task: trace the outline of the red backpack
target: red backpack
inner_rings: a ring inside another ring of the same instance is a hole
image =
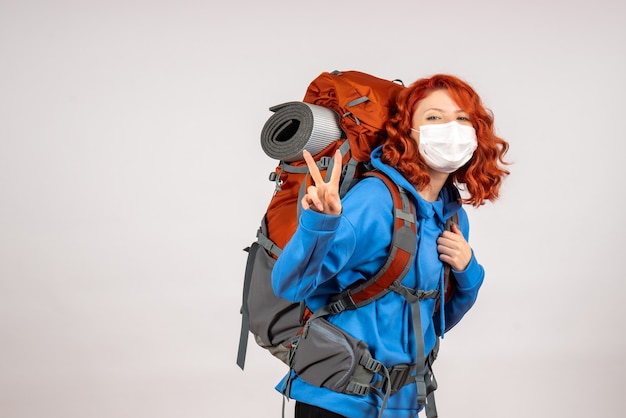
[[[243,289],[242,324],[237,363],[243,370],[249,332],[253,334],[257,343],[289,366],[294,367],[294,348],[302,338],[303,326],[312,320],[345,309],[355,309],[384,295],[394,283],[399,284],[412,265],[416,246],[415,209],[405,191],[381,172],[373,171],[369,164],[371,151],[382,143],[384,125],[391,112],[395,97],[405,87],[397,82],[382,79],[357,71],[322,73],[310,83],[302,102],[289,102],[270,108],[273,114],[265,124],[261,133],[261,145],[267,155],[280,161],[269,179],[277,185],[257,234],[257,240],[245,249],[248,253]],[[349,289],[338,295],[321,312],[311,313],[304,304],[290,302],[275,295],[271,283],[271,273],[274,263],[297,228],[301,199],[311,180],[301,152],[305,149],[311,152],[322,174],[329,178],[335,151],[340,148],[342,156],[341,197],[345,194],[355,182],[365,176],[375,176],[381,179],[390,191],[394,202],[395,223],[394,234],[388,258],[378,273],[357,287]],[[361,358],[354,362],[359,370],[345,370],[346,379],[352,386],[330,387],[334,390],[363,395],[374,389],[369,386],[369,379],[376,373],[381,373],[379,362],[368,357],[366,346]],[[311,376],[314,381],[319,373],[309,363],[306,368],[315,371]],[[328,379],[324,377],[319,381],[328,387]],[[370,364],[372,369],[364,370],[362,364]],[[352,375],[360,375],[361,381],[355,380]],[[437,292],[424,297],[437,297]],[[388,388],[387,397],[394,389]],[[446,292],[446,300],[452,292]],[[343,375],[335,370],[335,375]]]

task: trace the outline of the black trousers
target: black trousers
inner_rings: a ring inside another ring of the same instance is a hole
[[[311,405],[300,402],[296,402],[295,407],[295,418],[346,418],[343,416],[335,413],[316,406]]]

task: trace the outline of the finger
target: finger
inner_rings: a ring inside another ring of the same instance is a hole
[[[440,254],[439,257],[439,259],[443,262],[449,264],[450,266],[452,262],[452,258],[449,256],[445,254]]]
[[[309,207],[315,207],[313,208],[320,212],[324,212],[324,206],[319,197],[318,190],[315,186],[309,186],[307,190],[307,195],[306,193],[305,198],[307,198],[307,200]]]
[[[338,188],[340,181],[341,174],[342,170],[342,157],[341,152],[338,148],[335,153],[334,158],[334,163],[332,171],[330,180],[330,184],[334,185]]]
[[[301,205],[304,210],[308,210],[310,209],[309,200],[308,196],[306,194],[301,200]]]
[[[442,247],[450,247],[452,243],[452,240],[449,239],[444,237],[445,236],[441,236],[436,240],[438,247],[444,246]]]
[[[303,151],[303,156],[308,167],[311,176],[315,184],[319,185],[323,183],[322,177],[318,167],[311,154],[306,150]]]
[[[437,249],[438,253],[441,253],[452,256],[461,252],[462,252],[464,246],[461,241],[451,240],[443,238],[439,238],[437,241]]]
[[[461,241],[460,237],[452,232],[448,231],[444,231],[437,239],[437,243],[442,245],[451,246]]]
[[[437,245],[437,252],[441,255],[453,256],[458,251],[455,247],[442,244]]]
[[[301,205],[303,210],[312,210],[316,211],[323,212],[323,208],[321,204],[321,203],[316,204],[309,196],[304,196],[301,201]]]

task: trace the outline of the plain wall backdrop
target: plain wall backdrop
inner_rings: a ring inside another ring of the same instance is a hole
[[[365,0],[154,1],[0,0],[0,418],[279,417],[283,398],[272,388],[285,371],[283,364],[252,344],[244,372],[235,366],[245,254],[274,189],[267,177],[277,163],[262,152],[258,137],[272,105],[302,99],[308,83],[322,71],[355,69],[407,83],[438,72],[455,74],[468,81],[495,115],[497,133],[510,142],[511,175],[505,182],[500,201],[469,211],[472,228],[470,242],[488,274],[477,303],[462,323],[445,337],[435,369],[438,380],[437,403],[441,417],[623,417],[622,379],[626,374],[624,324],[625,304],[623,182],[624,128],[626,5],[620,0],[572,1],[382,1]]]

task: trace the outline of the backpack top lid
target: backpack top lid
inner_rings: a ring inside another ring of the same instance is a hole
[[[326,175],[336,149],[342,149],[342,165],[344,169],[341,185],[341,195],[345,194],[355,179],[363,173],[364,169],[359,163],[368,162],[372,150],[383,142],[382,131],[396,96],[404,87],[400,84],[357,71],[322,73],[311,82],[306,91],[303,102],[290,102],[270,108],[274,113],[264,125],[261,135],[261,143],[267,155],[281,158],[280,163],[270,177],[276,184],[276,190],[266,212],[264,233],[278,249],[284,248],[297,226],[299,201],[311,181],[306,164],[301,158],[303,148],[312,152],[322,175]]]
[[[401,83],[376,77],[369,74],[357,71],[334,71],[322,73],[310,83],[304,97],[304,102],[331,108],[339,114],[342,129],[350,142],[352,157],[359,162],[369,161],[371,151],[382,142],[380,134],[389,115],[397,95],[404,87]]]

